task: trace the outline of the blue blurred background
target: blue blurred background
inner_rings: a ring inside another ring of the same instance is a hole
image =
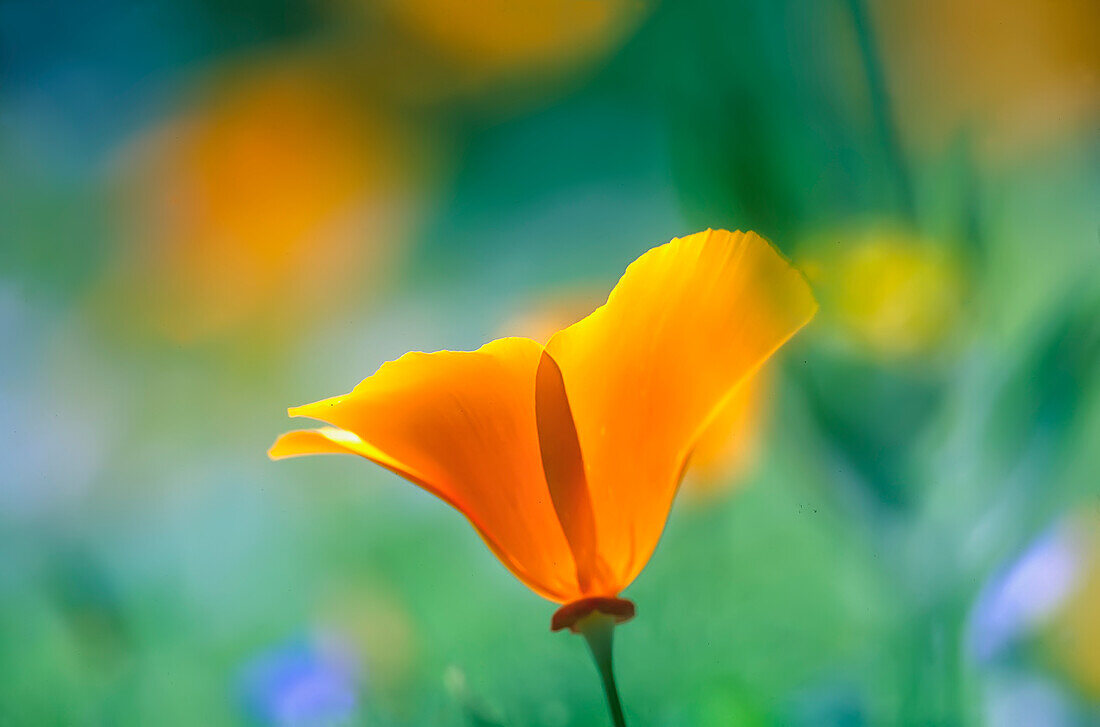
[[[0,560],[0,724],[590,726],[607,714],[581,639],[547,632],[553,606],[527,592],[444,504],[380,469],[346,457],[269,463],[264,449],[291,424],[284,407],[342,392],[405,350],[469,349],[502,334],[542,336],[592,310],[638,253],[707,226],[758,230],[805,270],[823,307],[816,321],[765,371],[752,405],[688,482],[652,563],[628,592],[640,615],[617,633],[618,676],[629,716],[636,725],[1086,725],[1100,722],[1100,6],[1093,0],[526,0],[40,0],[0,2]]]

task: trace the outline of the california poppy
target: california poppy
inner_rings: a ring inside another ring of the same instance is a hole
[[[696,440],[678,497],[690,499],[697,505],[706,505],[744,483],[757,461],[769,412],[766,403],[769,398],[773,378],[766,365],[737,389]],[[523,336],[544,344],[558,331],[583,318],[604,299],[594,286],[574,286],[539,296],[501,326],[500,334]]]
[[[288,414],[322,420],[332,426],[286,433],[269,450],[271,458],[320,453],[353,453],[370,459],[438,496],[465,515],[498,558],[531,590],[563,606],[553,615],[551,627],[583,633],[593,648],[618,725],[622,723],[610,670],[610,626],[634,616],[634,604],[618,596],[642,570],[656,546],[695,442],[738,387],[815,314],[816,304],[804,279],[774,248],[756,234],[707,230],[649,250],[629,267],[605,303],[587,317],[553,335],[545,346],[526,338],[499,338],[472,352],[409,353],[383,366],[348,394],[290,409]]]

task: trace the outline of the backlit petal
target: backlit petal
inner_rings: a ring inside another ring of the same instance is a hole
[[[817,307],[803,277],[768,243],[757,235],[707,230],[650,250],[629,267],[603,307],[551,338],[546,349],[560,366],[579,437],[596,521],[598,548],[615,579],[603,589],[613,593],[629,584],[644,567],[658,541],[688,457],[698,437],[741,382],[812,317]]]
[[[552,504],[543,473],[535,421],[535,383],[542,347],[530,339],[510,338],[494,341],[473,352],[411,353],[384,365],[349,394],[291,409],[289,414],[323,420],[336,427],[284,435],[271,450],[273,457],[319,452],[345,451],[362,455],[430,491],[463,513],[506,566],[535,592],[559,603],[579,597],[575,563]]]
[[[684,495],[698,496],[704,499],[718,494],[738,485],[751,470],[759,450],[767,416],[765,404],[771,393],[771,374],[766,366],[739,386],[697,440],[692,452],[684,485]]]
[[[536,415],[541,456],[549,495],[577,566],[577,580],[582,594],[600,595],[599,586],[608,580],[607,569],[597,549],[596,526],[579,440],[571,412],[560,370],[553,358],[544,352],[537,370],[536,385]]]
[[[304,455],[336,453],[341,454],[354,454],[366,457],[372,460],[381,462],[390,469],[397,467],[397,463],[391,460],[381,451],[365,442],[354,433],[334,427],[323,427],[316,429],[292,431],[281,435],[267,453],[273,460]]]

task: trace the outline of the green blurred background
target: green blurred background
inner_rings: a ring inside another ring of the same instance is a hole
[[[823,307],[816,321],[768,367],[756,405],[706,473],[693,471],[652,562],[628,592],[639,615],[616,633],[619,684],[632,725],[1100,725],[1100,6],[1093,0],[736,0],[148,0],[0,2],[0,580],[0,725],[604,725],[604,700],[581,639],[547,630],[553,609],[506,573],[460,516],[395,476],[349,456],[269,463],[264,449],[291,425],[284,408],[342,392],[405,350],[470,349],[506,332],[538,336],[591,310],[633,258],[652,246],[707,227],[758,230],[804,268]]]

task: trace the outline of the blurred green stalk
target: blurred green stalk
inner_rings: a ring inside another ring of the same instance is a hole
[[[882,64],[870,18],[864,0],[849,0],[848,4],[854,28],[869,95],[875,128],[895,181],[901,212],[909,223],[914,222],[916,217],[915,199],[912,182],[893,118],[890,98],[887,91]]]

